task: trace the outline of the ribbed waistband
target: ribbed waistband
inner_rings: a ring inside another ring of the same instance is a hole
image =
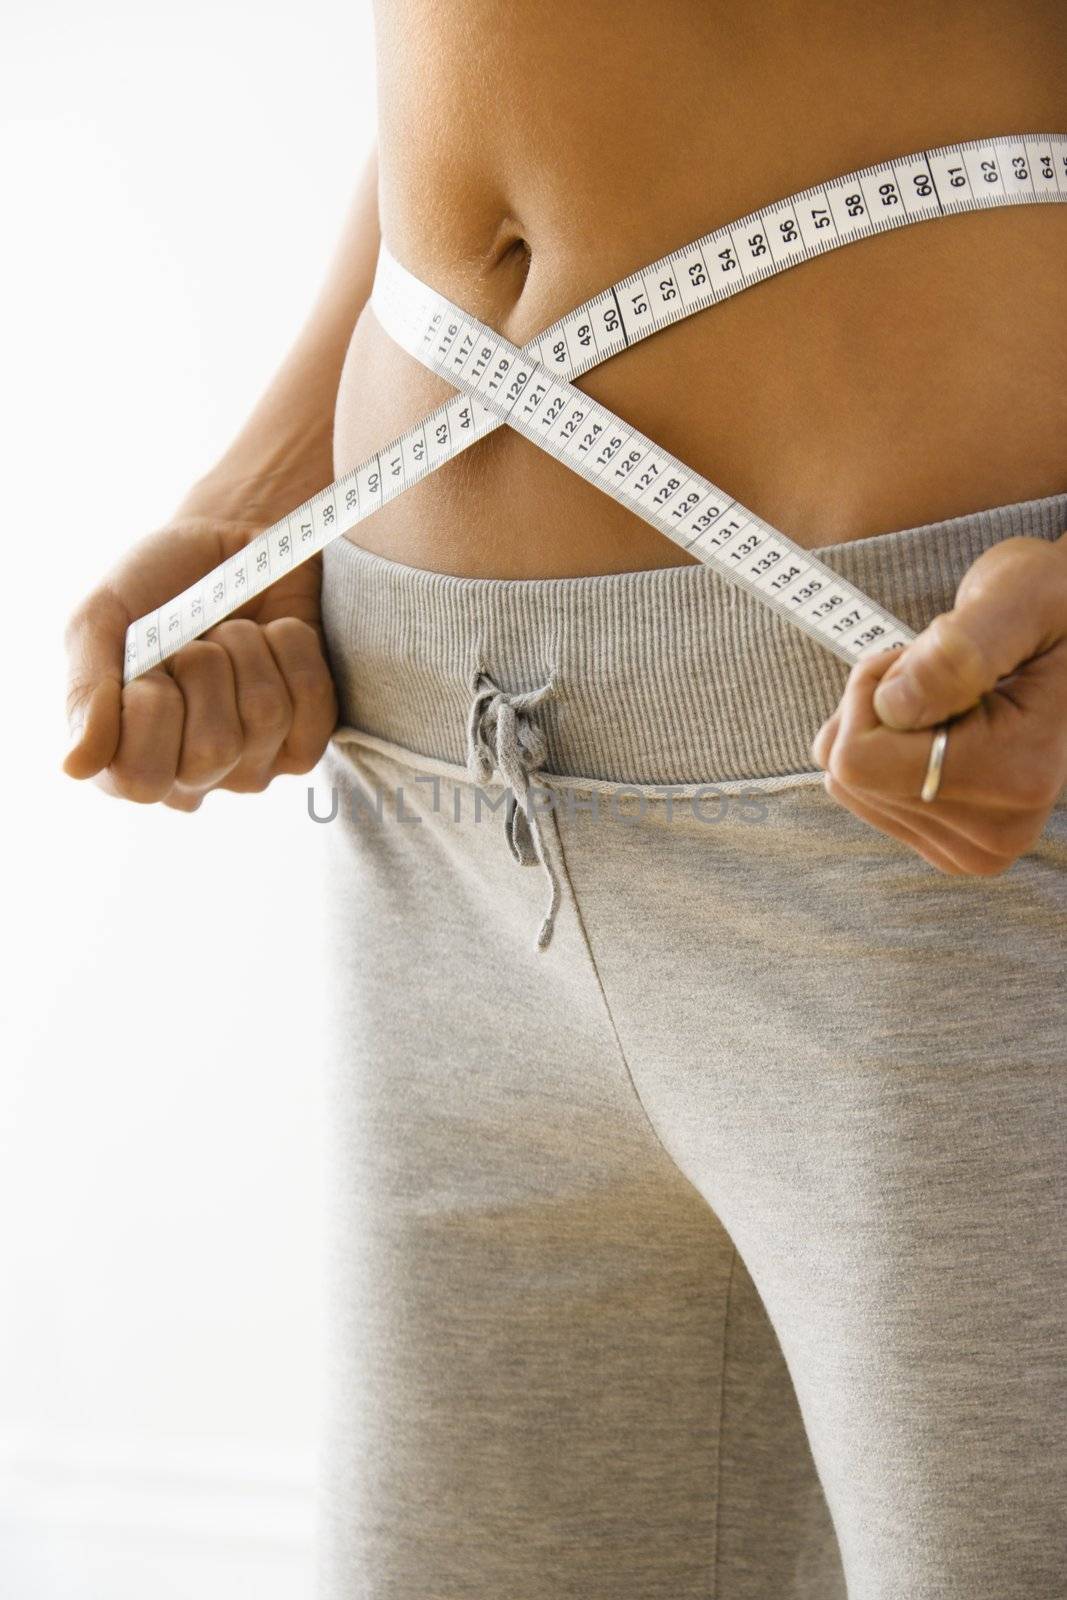
[[[849,671],[844,662],[703,564],[571,578],[491,579],[444,575],[389,561],[339,537],[324,550],[323,607],[327,643],[340,701],[341,723],[433,759],[462,765],[468,761],[472,689],[480,670],[509,696],[550,686],[536,704],[545,747],[541,770],[623,784],[686,784],[758,779],[811,771],[810,742],[819,726],[837,705]],[[953,604],[958,581],[983,550],[1013,535],[1054,540],[1067,529],[1066,492],[815,550],[820,558],[918,631]]]

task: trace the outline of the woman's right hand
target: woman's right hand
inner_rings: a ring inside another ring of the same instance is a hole
[[[157,667],[123,686],[125,636],[128,624],[175,596],[251,540],[261,528],[195,516],[180,518],[139,542],[77,607],[65,629],[69,663],[67,708],[72,740],[62,768],[75,779],[91,778],[108,793],[140,803],[159,802],[182,811],[195,811],[209,791],[261,792],[277,775],[309,772],[319,761],[337,721],[337,699],[327,661],[320,609],[322,554],[302,564]]]

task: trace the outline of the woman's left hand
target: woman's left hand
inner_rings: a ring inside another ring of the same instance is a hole
[[[989,876],[1002,873],[1036,844],[1067,781],[1067,534],[1051,542],[1028,537],[1009,538],[985,551],[961,580],[953,609],[939,616],[903,650],[882,652],[853,666],[839,707],[820,729],[811,747],[829,793],[860,818],[904,843],[947,874]],[[935,726],[951,717],[938,794],[931,803],[920,800]]]

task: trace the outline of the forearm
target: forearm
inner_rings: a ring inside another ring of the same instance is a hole
[[[377,197],[378,156],[375,144],[364,165],[326,280],[297,340],[236,438],[213,468],[192,486],[175,516],[200,518],[266,526],[333,480],[332,443],[335,399],[345,355],[353,328],[371,292],[380,239]]]

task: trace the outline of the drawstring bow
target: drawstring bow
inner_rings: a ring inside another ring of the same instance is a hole
[[[553,689],[552,680],[534,690],[511,693],[501,689],[480,666],[474,671],[468,731],[468,772],[473,781],[486,784],[497,770],[508,790],[504,820],[505,834],[510,852],[519,865],[542,865],[550,886],[549,904],[537,935],[537,948],[543,950],[550,942],[560,901],[559,879],[546,850],[538,809],[531,802],[531,779],[538,774],[547,756],[547,742],[542,728],[529,716]]]

